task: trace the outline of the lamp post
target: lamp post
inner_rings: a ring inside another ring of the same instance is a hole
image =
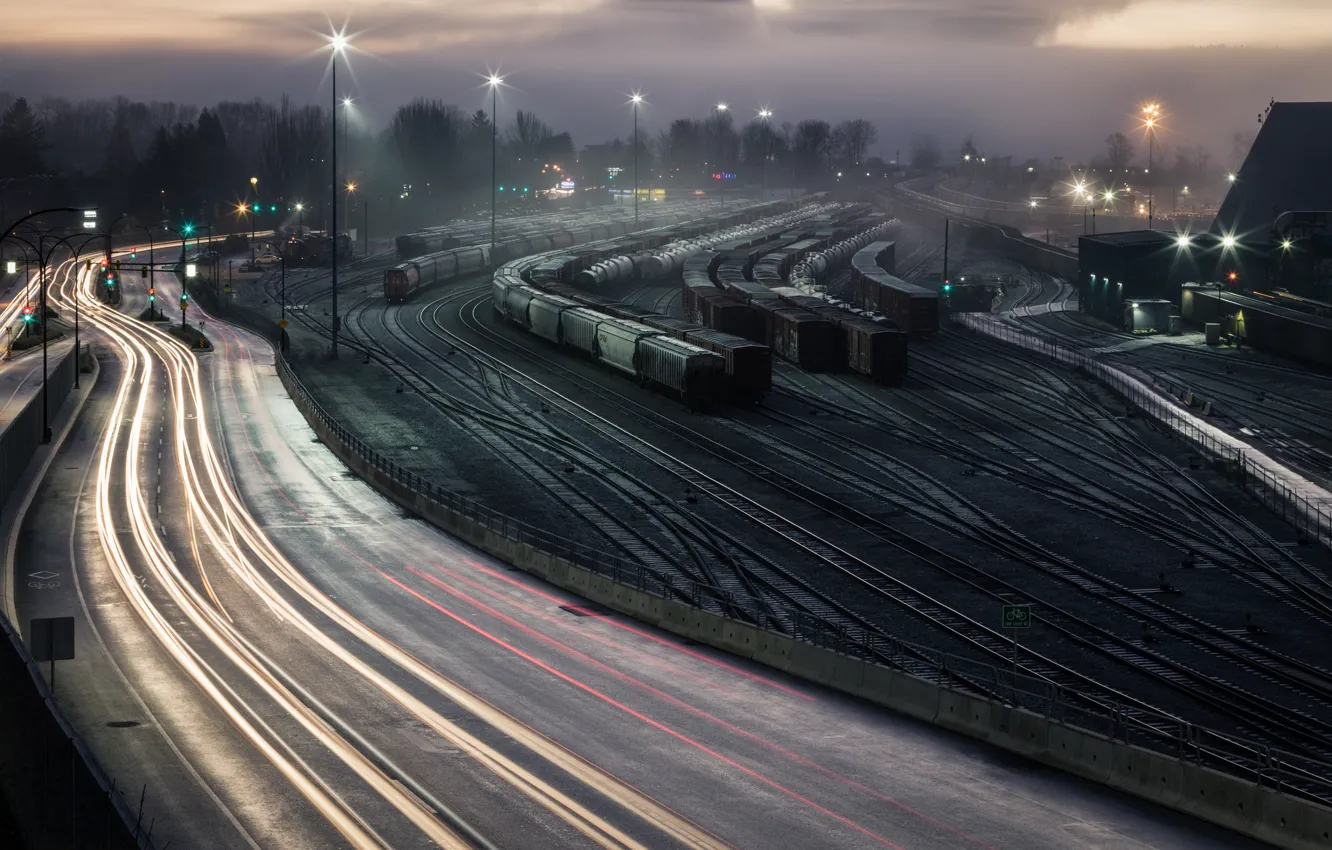
[[[357,184],[348,180],[345,188],[346,192],[344,199],[344,218],[349,226],[351,221],[350,214],[350,199],[357,189]],[[335,241],[335,252],[336,250],[336,239]]]
[[[724,155],[724,147],[722,131],[722,115],[728,111],[728,105],[724,103],[718,103],[716,107],[716,121],[718,141],[718,156],[719,204],[722,212],[724,212],[725,168],[723,163]]]
[[[639,143],[638,120],[639,106],[643,100],[643,96],[638,93],[634,93],[631,98],[633,112],[634,126],[633,142],[634,150],[634,217],[635,229],[637,229],[639,221],[638,203],[639,187],[639,170],[638,166],[639,154]]]
[[[332,311],[330,359],[338,359],[338,335],[340,327],[337,296],[337,273],[338,269],[336,195],[339,183],[337,167],[337,129],[336,124],[337,114],[336,73],[338,56],[347,48],[347,40],[341,33],[331,37],[330,46],[332,50],[331,61],[331,131],[331,224],[330,235],[332,239],[331,266],[331,307]]]
[[[1154,207],[1154,188],[1155,178],[1152,173],[1154,154],[1155,129],[1160,113],[1160,108],[1159,104],[1154,103],[1144,106],[1143,111],[1145,115],[1144,126],[1148,133],[1149,143],[1149,161],[1147,171],[1149,179],[1148,190],[1149,194],[1148,207],[1148,218],[1149,230],[1153,229]]]
[[[299,202],[295,204],[295,208],[298,213],[298,235],[303,235],[303,214],[304,204]]]
[[[504,81],[502,77],[492,73],[488,77],[487,82],[492,92],[492,111],[491,115],[492,131],[492,170],[491,193],[492,197],[491,212],[491,235],[490,244],[492,256],[496,245],[496,215],[497,193],[497,137],[498,131],[497,108],[497,100],[498,90]]]
[[[763,123],[764,131],[764,153],[762,178],[764,201],[768,201],[768,162],[771,155],[771,140],[770,119],[773,113],[770,109],[762,108],[757,114]]]
[[[46,316],[45,259],[39,249],[38,253],[41,287],[43,366],[42,403],[43,409],[43,443],[49,443],[51,438],[49,423]],[[82,212],[85,216],[85,221],[96,218],[96,211],[70,207],[71,208],[52,208],[38,211],[28,215],[11,225],[0,238],[0,243],[6,238],[11,238],[26,242],[19,237],[14,236],[14,229],[28,221],[44,214],[63,212]]]

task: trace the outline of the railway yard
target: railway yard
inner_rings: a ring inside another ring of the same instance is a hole
[[[704,605],[726,614],[730,598],[756,598],[776,624],[806,615],[905,645],[910,653],[942,653],[1058,686],[1069,700],[1159,725],[1175,718],[1282,750],[1310,793],[1326,797],[1317,763],[1332,763],[1332,669],[1326,665],[1325,636],[1332,621],[1332,552],[1309,541],[1190,449],[1082,372],[943,322],[937,333],[910,340],[909,371],[896,387],[844,369],[815,371],[775,356],[765,401],[700,412],[526,331],[497,312],[490,269],[463,270],[400,301],[385,300],[384,276],[403,259],[388,251],[359,260],[342,274],[342,356],[329,362],[329,278],[324,270],[287,271],[289,358],[296,374],[330,414],[388,458],[434,483],[528,524],[639,564],[654,574],[691,580],[718,590]],[[1211,403],[1212,418],[1315,480],[1329,481],[1327,419],[1332,379],[1253,352],[1212,352],[1188,336],[1152,344],[1084,320],[1066,283],[997,257],[967,251],[950,259],[954,274],[1005,275],[1010,282],[998,308],[1010,321],[1183,386]],[[678,273],[663,280],[627,279],[587,291],[590,305],[686,323],[689,294]],[[910,221],[894,224],[896,272],[921,289],[940,267],[943,245]],[[273,273],[235,306],[254,323],[275,319],[279,280]],[[1003,605],[1031,603],[1036,624],[1017,641],[999,626]],[[828,293],[854,287],[850,263],[824,273]]]

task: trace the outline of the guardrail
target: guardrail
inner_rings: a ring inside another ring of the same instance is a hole
[[[1244,445],[1215,427],[1202,423],[1164,395],[1152,391],[1152,384],[1169,392],[1175,385],[1161,383],[1155,376],[1136,377],[1124,369],[1108,365],[1086,351],[1065,346],[1033,329],[1013,327],[980,314],[957,314],[954,320],[964,326],[1007,343],[1040,353],[1062,364],[1083,370],[1114,390],[1141,411],[1164,424],[1195,447],[1199,452],[1229,471],[1242,487],[1308,538],[1332,546],[1332,498],[1299,492],[1288,471],[1269,461],[1262,453]],[[1187,387],[1179,386],[1180,404],[1188,405],[1189,392]]]
[[[1104,703],[1016,671],[855,628],[848,628],[767,601],[734,594],[681,577],[659,575],[641,565],[559,537],[442,488],[379,453],[329,414],[298,379],[284,355],[276,354],[277,372],[299,409],[328,447],[354,467],[364,466],[363,477],[402,504],[424,509],[427,517],[442,511],[467,522],[448,522],[447,531],[474,528],[476,533],[458,535],[486,550],[487,534],[578,566],[609,581],[662,602],[680,602],[738,629],[825,650],[869,668],[896,671],[899,681],[909,679],[964,699],[981,700],[993,710],[1028,714],[1060,727],[1085,731],[1105,740],[1160,754],[1178,766],[1213,769],[1270,792],[1332,805],[1332,765],[1192,724],[1174,716]],[[835,675],[817,680],[839,687]],[[862,689],[842,688],[866,697]]]

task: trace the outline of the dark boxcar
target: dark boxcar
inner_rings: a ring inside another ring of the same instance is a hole
[[[771,349],[767,346],[736,336],[708,329],[700,329],[686,333],[686,341],[721,356],[725,363],[731,397],[739,401],[760,401],[771,388]]]
[[[890,385],[899,385],[907,372],[908,336],[905,332],[884,323],[877,323],[858,317],[850,316],[839,323],[845,338],[848,366],[852,371],[869,376],[878,382]]]
[[[668,390],[677,395],[693,409],[707,409],[719,406],[724,398],[727,379],[723,359],[716,354],[685,342],[662,336],[645,336],[638,339],[636,360],[639,378],[645,384]]]
[[[836,368],[839,360],[837,353],[840,347],[839,332],[836,326],[826,319],[807,311],[791,308],[772,309],[771,348],[780,356],[810,371],[828,371]]]

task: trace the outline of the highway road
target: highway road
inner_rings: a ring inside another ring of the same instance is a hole
[[[206,318],[215,352],[199,354],[136,319],[144,296],[129,292],[119,312],[90,300],[86,316],[104,349],[100,382],[27,520],[19,557],[59,575],[57,587],[20,589],[20,617],[77,612],[83,657],[62,667],[56,694],[122,788],[147,785],[157,844],[194,847],[439,847],[763,848],[796,847],[1246,848],[1258,846],[1114,793],[597,610],[443,535],[379,497],[318,442],[276,378],[271,346],[249,333]],[[170,275],[156,276],[158,303],[176,320],[179,287]],[[54,289],[56,301],[67,301],[73,282],[67,265]]]

